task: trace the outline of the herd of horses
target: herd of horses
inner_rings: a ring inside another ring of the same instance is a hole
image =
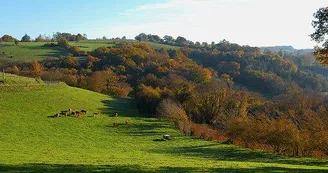
[[[72,117],[82,118],[83,116],[87,114],[87,111],[86,110],[74,111],[70,108],[67,110],[63,110],[59,112],[61,113],[55,113],[57,114],[53,115],[54,118],[65,117],[69,116]],[[100,116],[103,114],[101,113],[103,112],[99,111],[95,113],[93,113],[93,117]]]

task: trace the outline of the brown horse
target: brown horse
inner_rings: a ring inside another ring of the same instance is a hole
[[[79,119],[82,118],[82,113],[78,113],[77,116]]]
[[[119,123],[114,122],[113,125],[114,127],[118,127],[119,125]]]
[[[67,112],[61,112],[60,115],[62,115],[66,117],[67,117]]]

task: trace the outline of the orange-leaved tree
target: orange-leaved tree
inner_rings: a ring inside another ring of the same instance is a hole
[[[32,75],[36,78],[37,76],[38,78],[40,74],[43,70],[43,67],[38,61],[34,60],[32,64],[32,68],[31,71]]]

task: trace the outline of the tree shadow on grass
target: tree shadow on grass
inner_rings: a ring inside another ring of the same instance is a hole
[[[144,172],[141,167],[137,165],[126,166],[114,165],[116,166],[104,165],[76,165],[66,164],[68,165],[62,164],[23,164],[19,165],[0,165],[0,172],[5,173],[21,172],[28,173],[59,173],[57,172],[64,173],[64,172],[71,173],[69,172],[74,173],[78,172],[81,173],[118,173],[129,172],[133,173]]]
[[[150,124],[134,124],[127,127],[129,131],[128,132],[129,135],[136,136],[161,136],[165,134],[165,131],[160,130],[163,129],[170,129],[173,127],[165,123],[157,122],[158,123]]]
[[[251,150],[233,146],[223,146],[223,144],[218,143],[216,144],[202,145],[198,146],[188,147],[178,147],[162,150],[160,149],[152,152],[164,153],[167,154],[167,153],[175,155],[182,155],[195,157],[199,157],[216,160],[229,161],[245,161],[249,162],[270,163],[274,163],[287,164],[296,165],[319,166],[328,166],[328,160],[323,160],[308,158],[298,158],[287,156],[282,155],[278,155],[257,151]]]
[[[266,167],[248,168],[216,168],[210,169],[210,172],[222,172],[241,173],[255,173],[253,172],[269,173],[285,172],[292,173],[320,173],[327,172],[328,170],[314,169],[305,169],[291,168],[287,168],[272,166],[274,167]]]
[[[119,116],[128,117],[151,117],[150,115],[142,113],[136,108],[136,104],[134,103],[133,99],[123,98],[114,98],[111,100],[103,100],[102,102],[105,106],[105,108],[98,109],[101,111],[105,114],[109,115],[110,116],[115,116],[115,113],[118,113]]]
[[[273,167],[268,167],[246,168],[211,168],[207,169],[205,164],[203,168],[195,167],[172,167],[164,166],[157,168],[151,170],[137,165],[77,165],[73,165],[67,164],[69,165],[59,164],[23,164],[19,165],[0,165],[0,172],[5,173],[23,172],[26,173],[45,173],[43,172],[52,173],[64,172],[71,173],[77,173],[75,172],[84,173],[144,173],[167,172],[173,173],[180,172],[184,173],[191,172],[233,172],[237,173],[252,172],[287,172],[303,173],[318,172],[326,172],[325,170],[315,169],[308,170],[306,169],[289,168]]]
[[[144,120],[149,120],[147,119],[143,119],[142,118],[143,122],[139,123],[132,123],[128,124],[120,123],[119,127],[115,127],[111,124],[107,125],[107,128],[119,128],[120,130],[128,135],[133,136],[153,136],[160,137],[165,134],[166,134],[165,131],[168,130],[176,130],[171,125],[165,122],[158,120],[151,123],[150,123]]]
[[[68,55],[69,53],[68,51],[62,48],[58,47],[53,47],[37,46],[24,46],[24,48],[31,50],[45,50],[48,52],[45,54],[38,55],[40,58],[40,56],[49,57],[59,57],[61,55]],[[53,51],[49,51],[50,48]]]

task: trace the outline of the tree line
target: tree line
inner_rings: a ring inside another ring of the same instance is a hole
[[[11,36],[11,35],[6,34],[1,37],[0,38],[0,42],[20,42],[18,41],[25,42],[57,42],[59,39],[64,38],[69,41],[77,41],[86,40],[88,39],[86,34],[81,34],[79,33],[75,35],[76,34],[66,33],[57,32],[52,35],[53,36],[47,35],[40,35],[34,39],[32,39],[29,35],[25,34],[20,40]]]
[[[175,46],[185,47],[194,48],[205,48],[210,47],[213,45],[215,45],[215,41],[210,44],[206,43],[208,42],[203,42],[201,43],[197,41],[195,42],[188,40],[185,37],[179,36],[177,38],[171,37],[173,36],[166,35],[162,38],[157,35],[148,34],[142,33],[141,33],[135,37],[135,40],[140,41],[147,41],[157,43],[165,44]],[[223,41],[225,41],[224,39]]]

